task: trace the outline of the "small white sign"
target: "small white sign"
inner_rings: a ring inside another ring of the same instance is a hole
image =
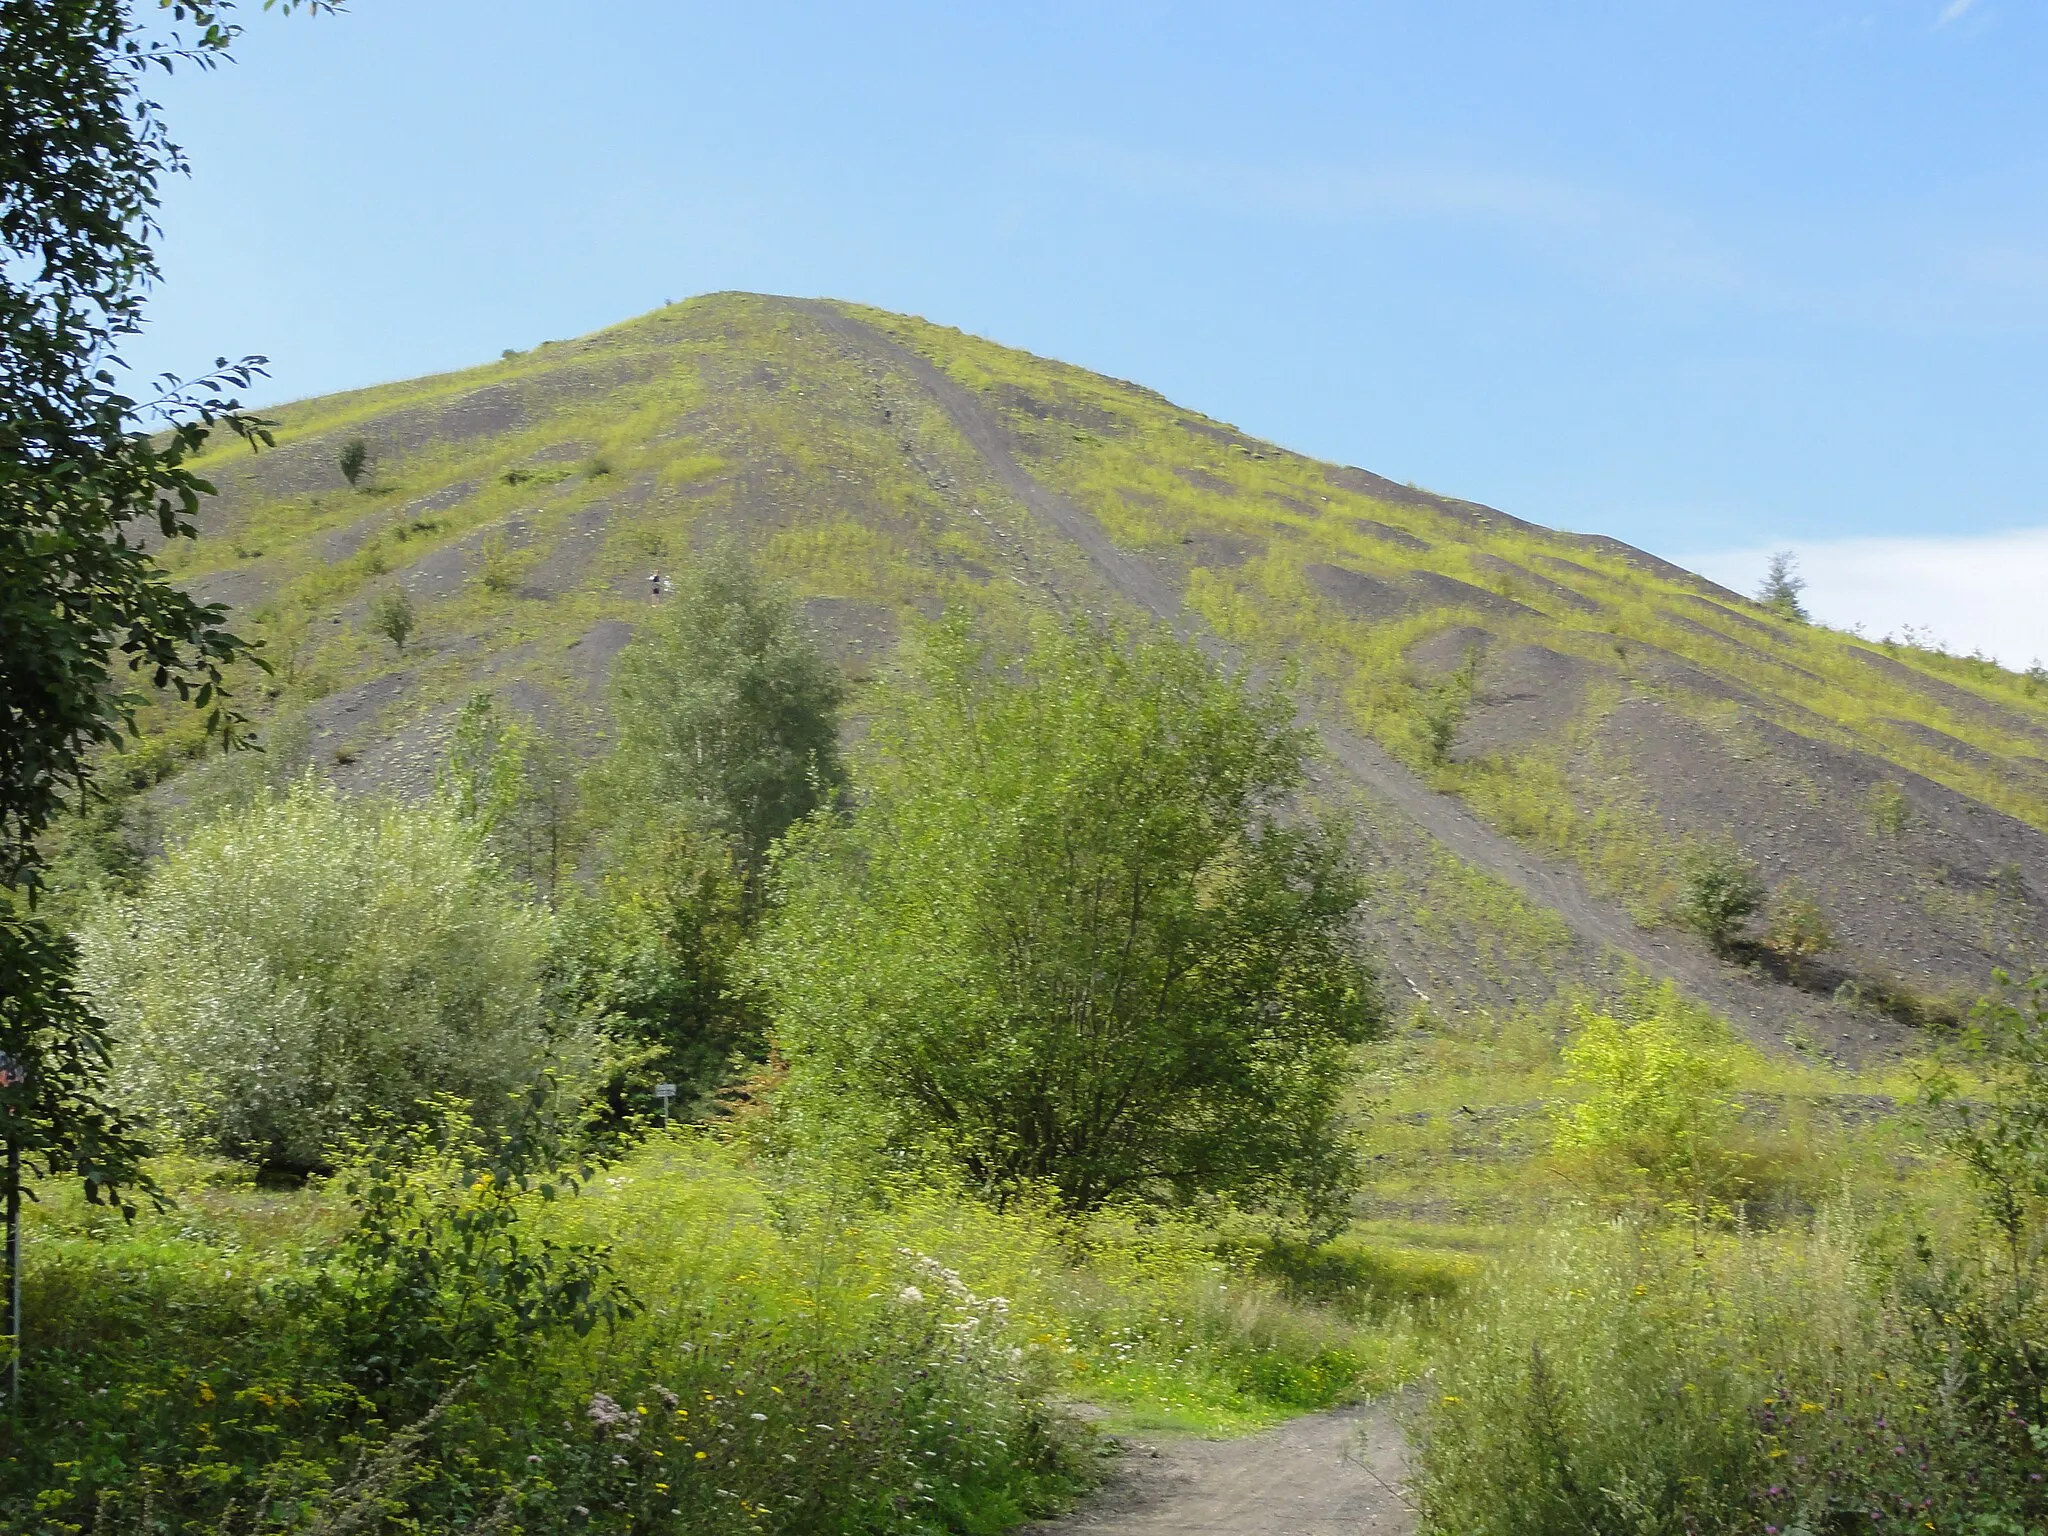
[[[662,1099],[673,1099],[677,1093],[677,1086],[673,1083],[666,1082],[655,1085],[653,1092],[656,1097]]]

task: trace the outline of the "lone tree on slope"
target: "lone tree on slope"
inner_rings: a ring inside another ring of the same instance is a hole
[[[1792,550],[1780,550],[1770,555],[1766,576],[1757,593],[1758,602],[1789,619],[1805,623],[1810,617],[1799,596],[1807,586],[1806,580],[1797,573],[1797,557]]]

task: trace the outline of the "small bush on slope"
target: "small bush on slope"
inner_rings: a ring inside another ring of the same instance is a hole
[[[1663,1198],[1682,1200],[1701,1215],[1737,1195],[1739,1182],[1726,1141],[1740,1112],[1731,1094],[1735,1077],[1729,1042],[1717,1022],[1686,1006],[1667,983],[1631,1021],[1579,1007],[1578,1032],[1563,1052],[1563,1086],[1581,1095],[1560,1110],[1553,1143],[1558,1152],[1582,1156],[1598,1171],[1642,1182]]]
[[[549,919],[496,885],[473,834],[446,806],[402,807],[348,801],[308,780],[277,802],[263,802],[200,830],[170,851],[132,900],[109,900],[83,926],[81,974],[114,1028],[119,1092],[195,1146],[286,1168],[320,1167],[336,1137],[366,1114],[413,1116],[421,1100],[449,1092],[465,1098],[487,1122],[497,1119],[506,1094],[534,1081],[551,1062],[574,1074],[588,1068],[600,1042],[585,1033],[558,1039],[542,1002],[542,973],[551,931]]]
[[[1678,915],[1720,953],[1727,954],[1733,950],[1746,923],[1762,908],[1766,895],[1757,867],[1731,842],[1719,842],[1696,848],[1683,860],[1683,887],[1678,903]]]

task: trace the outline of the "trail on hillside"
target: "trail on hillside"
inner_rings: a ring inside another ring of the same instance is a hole
[[[1233,1440],[1166,1439],[1130,1441],[1103,1489],[1081,1510],[1065,1519],[1026,1526],[1015,1536],[1409,1536],[1417,1521],[1401,1485],[1406,1474],[1405,1446],[1399,1428],[1382,1406],[1307,1415],[1260,1434]]]
[[[1336,765],[1358,785],[1413,820],[1456,857],[1501,879],[1562,918],[1584,941],[1628,956],[1651,977],[1671,980],[1747,1029],[1760,1045],[1779,1050],[1786,1025],[1796,1019],[1823,1047],[1852,1061],[1868,1053],[1873,1034],[1869,1021],[1829,1002],[1786,995],[1784,989],[1736,970],[1687,940],[1670,941],[1639,927],[1621,906],[1595,892],[1577,869],[1542,855],[1487,825],[1454,797],[1435,790],[1384,750],[1320,713],[1308,715]],[[1077,547],[1111,591],[1216,654],[1226,649],[1187,613],[1172,586],[1155,570],[1115,546],[1091,514],[1043,484],[1016,458],[1008,429],[975,395],[910,348],[825,301],[797,301],[797,306],[858,353],[910,376],[924,389],[1001,485],[1022,506]]]

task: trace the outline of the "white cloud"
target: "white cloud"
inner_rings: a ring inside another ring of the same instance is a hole
[[[2023,668],[2048,655],[2048,527],[1994,534],[1946,537],[1875,538],[1789,543],[1808,582],[1804,602],[1818,621],[1878,638],[1911,627],[1962,653],[1981,651],[2009,667]],[[1770,549],[1746,549],[1679,557],[1680,563],[1737,590],[1753,591],[1763,576]]]
[[[1940,13],[1936,26],[1946,26],[1959,20],[1977,6],[1978,0],[1949,0]]]

